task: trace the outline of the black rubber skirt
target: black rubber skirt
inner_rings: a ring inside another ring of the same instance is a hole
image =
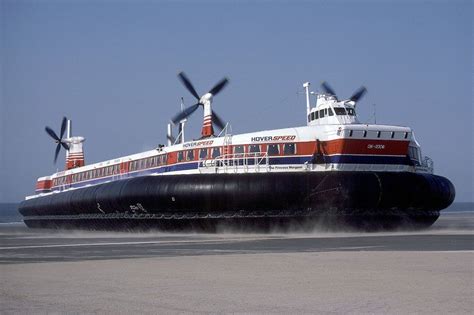
[[[310,228],[316,225],[328,229],[349,228],[368,230],[379,230],[399,228],[421,228],[431,226],[439,216],[439,211],[449,206],[454,201],[455,191],[453,184],[446,178],[430,174],[374,172],[290,172],[286,173],[236,174],[208,174],[148,176],[125,179],[99,185],[86,187],[26,200],[21,203],[19,209],[28,227],[104,229],[112,230],[156,228],[170,230],[191,229],[195,230],[216,231],[223,226],[228,226],[251,230],[260,229],[267,231],[275,228]]]

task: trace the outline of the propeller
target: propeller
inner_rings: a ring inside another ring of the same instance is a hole
[[[367,89],[363,86],[362,86],[352,94],[352,96],[347,100],[349,101],[353,101],[351,102],[356,103],[367,93]],[[334,96],[338,101],[335,91],[331,87],[326,81],[325,81],[321,83],[321,87],[323,91],[327,94]]]
[[[336,97],[336,101],[337,99],[336,93],[326,81],[323,81],[321,84],[321,86],[324,92],[333,96]]]
[[[180,80],[186,88],[198,101],[197,103],[186,108],[174,116],[171,120],[175,124],[189,116],[196,111],[199,106],[204,106],[199,95],[189,79],[184,72],[179,72],[178,76]],[[223,78],[209,90],[209,92],[203,95],[211,94],[211,97],[215,96],[222,91],[224,87],[228,84],[229,80],[227,78]],[[213,111],[212,114],[212,121],[218,128],[223,129],[225,126],[225,124],[221,118]]]
[[[367,93],[367,89],[363,86],[362,86],[355,92],[353,94],[349,99],[354,102],[356,103]]]
[[[63,118],[60,131],[60,135],[58,138],[57,134],[49,127],[47,126],[46,125],[45,130],[50,137],[54,139],[57,144],[55,151],[54,162],[55,164],[62,145],[65,150],[69,150],[69,146],[68,145],[63,139],[64,133],[66,129],[67,123],[67,119],[68,118],[64,117]]]
[[[172,143],[170,144],[174,144],[176,140],[176,138],[172,136],[168,135],[167,134],[167,139]]]
[[[212,121],[216,126],[222,130],[223,128],[224,130],[225,125],[224,121],[217,115],[215,111],[212,111]]]

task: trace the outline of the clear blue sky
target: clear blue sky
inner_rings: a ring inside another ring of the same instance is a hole
[[[232,124],[234,133],[305,125],[305,106],[301,83],[311,81],[315,90],[322,80],[329,81],[341,97],[348,96],[363,83],[370,90],[358,107],[361,121],[370,121],[375,103],[377,110],[377,122],[409,126],[413,128],[425,154],[435,159],[435,172],[451,179],[457,188],[457,201],[473,201],[473,72],[472,1],[234,1],[223,4],[219,1],[16,1],[0,0],[1,45],[0,170],[0,201],[20,201],[24,196],[33,192],[36,178],[63,168],[64,156],[53,166],[54,144],[44,131],[45,124],[58,129],[63,114],[73,119],[74,133],[86,137],[85,150],[86,162],[95,162],[141,151],[165,142],[166,125],[170,117],[178,111],[180,96],[189,106],[193,100],[177,79],[176,74],[183,69],[193,81],[199,93],[203,93],[224,76],[230,77],[230,84],[214,101],[214,109]],[[202,118],[200,111],[190,119],[188,135],[198,137]]]

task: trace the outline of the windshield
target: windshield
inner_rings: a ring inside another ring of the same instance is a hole
[[[348,115],[352,115],[351,116],[355,115],[355,110],[352,108],[347,108]]]
[[[338,115],[345,115],[347,114],[345,108],[341,107],[335,107],[334,110],[337,116]]]
[[[355,114],[355,110],[353,108],[345,107],[335,107],[334,110],[337,116],[338,115],[349,115],[354,116]]]

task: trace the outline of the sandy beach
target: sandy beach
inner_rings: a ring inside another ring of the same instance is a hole
[[[292,314],[298,313],[371,314],[472,314],[474,309],[474,213],[461,211],[443,214],[433,227],[424,231],[375,233],[334,233],[320,232],[284,234],[178,234],[153,231],[146,233],[69,231],[40,230],[30,229],[21,224],[0,225],[0,314],[73,313],[149,313],[158,314],[195,313],[269,313]]]
[[[48,313],[53,312],[100,313],[338,313],[378,313],[469,314],[474,309],[473,288],[473,267],[474,255],[473,251],[451,252],[397,252],[362,251],[356,252],[295,253],[197,256],[47,263],[2,265],[2,309],[4,313]]]

